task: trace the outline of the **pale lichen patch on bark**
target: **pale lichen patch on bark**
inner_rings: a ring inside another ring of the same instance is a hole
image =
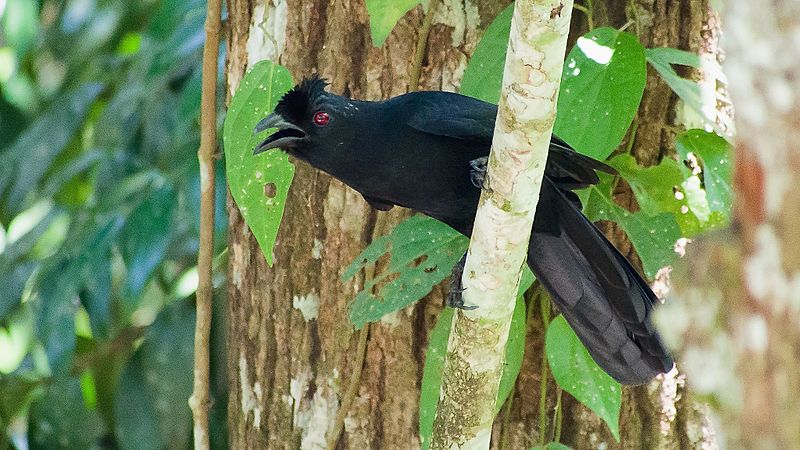
[[[312,252],[312,258],[316,259],[318,260],[322,258],[322,251],[324,247],[322,241],[315,237],[313,241]]]
[[[453,28],[451,35],[453,47],[459,47],[467,43],[476,41],[474,34],[477,33],[480,18],[477,6],[473,4],[472,0],[441,0],[442,4],[437,8],[434,19],[434,23],[444,24]]]
[[[255,5],[252,12],[251,25],[246,46],[248,58],[248,66],[252,66],[257,62],[264,60],[277,61],[278,57],[282,54],[286,44],[287,4],[286,0],[266,0],[266,3],[259,3]]]
[[[247,361],[244,353],[242,352],[239,359],[239,367],[241,398],[241,407],[244,419],[250,417],[250,413],[253,412],[253,424],[256,429],[260,428],[261,414],[260,404],[262,392],[260,384],[256,381],[255,389],[250,385]]]
[[[301,313],[305,321],[315,320],[318,316],[320,299],[315,293],[310,293],[303,296],[294,295],[291,305]]]
[[[233,285],[236,289],[241,290],[243,287],[243,282],[244,278],[242,272],[242,268],[245,267],[245,253],[244,246],[239,242],[235,242],[230,246],[231,250],[231,258],[233,262],[230,266],[231,268],[230,272],[231,274],[230,278]],[[249,247],[246,252],[249,253]]]
[[[311,399],[303,399],[301,406],[295,416],[295,424],[302,430],[300,449],[326,449],[326,436],[329,426],[333,423],[339,405],[334,380],[329,379],[318,386]]]

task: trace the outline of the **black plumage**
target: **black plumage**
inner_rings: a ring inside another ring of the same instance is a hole
[[[470,235],[480,193],[470,179],[470,162],[488,155],[497,111],[497,106],[461,95],[443,92],[415,92],[378,102],[357,101],[326,92],[324,80],[314,78],[304,81],[283,97],[272,114],[258,124],[256,132],[278,127],[254,152],[280,148],[339,179],[361,193],[373,207],[385,211],[396,205],[419,211],[444,222],[465,235]],[[599,183],[596,171],[614,173],[613,168],[577,153],[563,141],[553,136],[528,251],[528,263],[597,363],[619,382],[640,385],[658,374],[670,370],[673,362],[651,322],[651,314],[658,299],[635,269],[580,211],[580,202],[572,190]]]

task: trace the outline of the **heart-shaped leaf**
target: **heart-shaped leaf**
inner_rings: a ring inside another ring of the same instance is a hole
[[[253,149],[264,138],[253,135],[253,130],[256,124],[274,109],[281,96],[293,86],[292,77],[288,70],[270,61],[261,61],[253,66],[243,79],[230,104],[224,126],[223,134],[226,164],[226,174],[232,196],[240,210],[246,223],[257,240],[269,265],[273,264],[273,249],[284,210],[289,188],[294,174],[294,166],[289,162],[287,153],[277,150],[272,150],[257,156],[253,156]]]
[[[554,129],[555,133],[579,151],[602,161],[619,145],[635,115],[641,100],[646,80],[646,62],[644,49],[635,36],[612,28],[597,28],[580,38],[570,52],[565,63],[558,102],[558,114]]]

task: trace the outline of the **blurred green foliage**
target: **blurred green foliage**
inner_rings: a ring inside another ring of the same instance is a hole
[[[205,2],[196,0],[0,0],[0,448],[188,448],[191,444],[191,419],[187,401],[191,391],[196,250],[198,246],[199,175],[196,153],[199,144],[200,70],[204,37]],[[224,337],[212,335],[213,435],[215,448],[225,448]],[[225,246],[224,170],[218,167],[216,253]],[[218,308],[214,320],[222,320],[223,308]]]

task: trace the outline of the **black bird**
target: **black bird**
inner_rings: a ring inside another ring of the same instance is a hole
[[[359,101],[326,92],[326,82],[316,76],[305,80],[283,96],[273,112],[256,126],[255,133],[274,128],[279,129],[255,149],[255,154],[274,148],[279,148],[340,180],[359,192],[372,207],[385,211],[396,205],[416,210],[445,223],[466,236],[470,236],[479,198],[486,158],[490,150],[497,110],[495,105],[457,94],[442,92],[414,92],[378,102]],[[580,202],[572,190],[599,183],[596,171],[615,173],[611,167],[576,152],[563,141],[553,136],[528,251],[527,262],[599,366],[620,383],[641,384],[672,368],[673,362],[651,322],[651,313],[658,300],[645,281],[609,241],[580,211]]]

